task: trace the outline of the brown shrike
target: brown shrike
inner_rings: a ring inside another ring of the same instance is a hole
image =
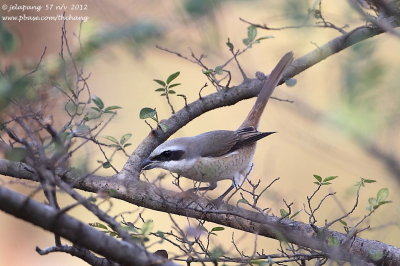
[[[255,150],[257,141],[275,132],[259,132],[257,129],[260,118],[273,91],[280,81],[285,70],[293,61],[293,53],[289,52],[282,57],[264,83],[255,103],[245,120],[238,129],[233,131],[227,130],[219,130],[207,132],[196,136],[177,138],[167,141],[158,146],[142,164],[142,170],[146,170],[154,168],[161,168],[178,174],[184,177],[200,182],[208,182],[210,186],[191,189],[194,190],[211,190],[216,188],[218,181],[228,179],[233,181],[232,185],[216,201],[222,200],[233,188],[241,185],[251,170],[253,157]]]

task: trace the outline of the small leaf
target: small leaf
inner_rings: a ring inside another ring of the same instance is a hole
[[[168,84],[178,77],[180,73],[179,71],[177,72],[176,72],[170,75],[167,79],[166,83]]]
[[[251,42],[254,40],[257,34],[257,28],[255,26],[251,25],[246,29],[248,30],[247,35],[248,40]]]
[[[291,87],[295,86],[297,83],[297,79],[291,78],[286,80],[285,81],[286,86]]]
[[[264,37],[257,38],[255,42],[259,43],[261,40],[270,39],[275,37],[273,36],[262,36]]]
[[[95,104],[99,109],[103,109],[104,108],[104,104],[102,100],[97,96],[93,96],[92,99]]]
[[[121,138],[119,143],[122,145],[125,144],[128,139],[131,138],[132,134],[130,133],[126,133],[128,134],[123,135]]]
[[[132,145],[132,143],[128,143],[122,146],[124,147],[125,148]]]
[[[338,221],[345,226],[347,226],[347,223],[345,221],[341,220]]]
[[[92,107],[90,108],[98,112],[102,112],[100,111],[102,110],[97,107]]]
[[[105,136],[104,138],[116,144],[118,144],[118,140],[115,138],[111,136]]]
[[[322,182],[322,177],[318,175],[315,174],[313,175],[315,179],[319,182]]]
[[[330,176],[325,178],[324,177],[323,182],[325,182],[330,181],[335,179],[339,176]]]
[[[147,220],[142,226],[141,230],[143,235],[146,235],[150,233],[154,226],[154,224],[153,220]]]
[[[233,51],[234,47],[235,46],[231,43],[229,37],[228,40],[226,43],[226,44],[231,51]]]
[[[379,190],[377,194],[377,198],[376,198],[378,203],[379,203],[386,200],[389,195],[389,191],[388,188],[383,188]]]
[[[312,183],[319,185],[322,183],[315,181]]]
[[[206,70],[202,70],[203,74],[208,75],[214,72],[214,70],[210,69]]]
[[[154,91],[158,92],[164,92],[165,90],[165,88],[159,88]]]
[[[111,164],[108,160],[106,163],[105,161],[102,165],[102,167],[106,169],[111,167]]]
[[[378,205],[377,204],[377,199],[376,198],[372,198],[372,197],[368,199],[369,204],[372,206]]]
[[[144,119],[151,118],[155,117],[156,113],[155,109],[150,108],[146,107],[144,108],[142,108],[139,115],[140,119]]]
[[[210,257],[214,259],[216,259],[224,255],[224,251],[221,249],[223,248],[217,247],[213,249],[212,249],[210,253]]]
[[[177,93],[173,90],[168,90],[168,94],[175,94]]]
[[[216,74],[221,75],[223,74],[223,70],[222,66],[217,66],[214,71],[215,71]]]
[[[365,183],[375,183],[376,181],[377,180],[367,179],[362,178],[362,181]]]
[[[160,96],[165,96],[166,94],[167,93],[164,93],[160,94]]]
[[[369,257],[374,261],[376,261],[376,262],[380,260],[385,256],[385,252],[382,250],[371,250],[368,252]]]
[[[119,109],[122,109],[122,107],[118,106],[114,106],[116,105],[112,106],[106,107],[104,111],[108,113],[108,112]]]
[[[108,229],[104,224],[97,222],[93,223],[89,223],[90,226],[97,228],[108,230]]]
[[[159,124],[159,125],[161,129],[163,132],[167,132],[168,128],[168,126],[162,123]]]
[[[73,129],[73,133],[76,135],[82,136],[88,134],[88,133],[90,130],[91,129],[87,126],[83,124],[82,125],[78,125],[74,131]]]
[[[330,185],[332,183],[328,182],[323,182],[319,184],[323,185]]]
[[[211,232],[222,231],[226,228],[223,227],[215,227],[211,229]]]
[[[249,204],[249,202],[247,200],[242,198],[243,199],[238,200],[237,203],[238,205],[240,203]]]
[[[26,156],[27,152],[25,148],[20,147],[16,147],[6,152],[5,157],[9,160],[18,162],[23,160]]]
[[[181,83],[177,83],[169,85],[169,88],[171,88],[181,85]]]
[[[327,244],[330,246],[336,247],[339,246],[340,242],[337,238],[333,236],[329,236],[327,240]]]
[[[289,214],[286,210],[282,209],[280,209],[280,214],[282,218],[286,218]]]
[[[166,83],[164,81],[156,79],[154,79],[155,82],[164,87],[166,86]]]

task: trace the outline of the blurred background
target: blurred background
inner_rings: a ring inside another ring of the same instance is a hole
[[[365,222],[372,227],[359,236],[400,246],[400,209],[399,205],[400,165],[400,76],[400,40],[388,34],[382,34],[330,57],[295,77],[297,83],[293,86],[280,86],[273,95],[292,102],[270,100],[259,130],[279,132],[259,143],[255,158],[255,166],[249,178],[254,181],[260,180],[265,187],[275,178],[281,177],[263,196],[262,206],[271,208],[271,214],[280,215],[279,210],[286,207],[282,199],[293,203],[293,212],[303,209],[306,198],[315,188],[313,173],[323,177],[337,176],[332,185],[324,187],[317,200],[330,192],[337,192],[317,214],[319,225],[340,216],[354,205],[356,186],[361,177],[378,181],[363,188],[357,210],[346,222],[351,226],[367,214],[368,198],[375,197],[379,189],[388,187],[390,204],[381,207]],[[66,15],[87,17],[87,21],[71,20],[66,22],[67,36],[74,51],[89,40],[96,47],[85,62],[85,73],[90,75],[88,82],[92,94],[98,96],[108,105],[117,105],[123,108],[101,135],[118,137],[132,132],[131,146],[127,148],[129,154],[149,132],[149,127],[138,115],[143,107],[157,108],[159,120],[170,117],[170,109],[164,98],[154,91],[159,87],[152,79],[164,80],[171,74],[179,70],[177,93],[184,94],[190,103],[198,98],[199,90],[208,81],[199,66],[170,53],[157,49],[156,45],[179,53],[190,58],[192,51],[196,56],[207,55],[204,61],[209,68],[214,68],[226,62],[231,56],[226,44],[228,37],[236,49],[243,49],[248,27],[240,18],[259,24],[277,27],[314,24],[319,18],[312,11],[318,1],[296,0],[273,1],[207,0],[142,1],[136,0],[51,1],[54,7],[48,11],[43,1],[27,1],[5,0],[8,7],[15,5],[42,5],[41,11],[2,10],[1,16],[20,15],[56,15],[61,13],[54,6],[67,5]],[[47,46],[43,64],[50,66],[59,59],[62,21],[7,21],[3,21],[2,42],[7,44],[0,61],[2,71],[11,65],[36,65]],[[253,78],[257,70],[267,74],[284,53],[292,50],[298,58],[340,35],[340,31],[330,28],[302,27],[275,31],[257,30],[257,37],[269,37],[256,44],[238,58],[247,76]],[[0,261],[5,265],[86,265],[78,259],[64,254],[37,255],[35,246],[44,248],[53,244],[53,236],[43,230],[0,212]],[[202,115],[177,132],[173,137],[189,136],[215,129],[237,129],[254,102],[254,98],[223,108]],[[344,1],[322,1],[322,14],[326,20],[347,31],[364,24],[363,19]],[[103,155],[96,149],[88,147],[72,158],[71,166],[96,168]],[[142,216],[155,220],[154,230],[169,230],[171,224],[157,222],[170,220],[167,214],[145,210]],[[232,230],[226,229],[213,238],[212,245],[227,250],[233,249],[231,242],[222,239],[232,239]],[[236,231],[239,247],[250,254],[254,247],[254,236]],[[125,211],[139,212],[143,209],[113,199],[111,213],[116,214]],[[277,241],[258,237],[258,246],[270,253],[276,253]],[[54,120],[63,119],[63,98],[61,94],[53,93],[59,106],[54,106]],[[75,208],[71,214],[87,222],[97,222],[96,218],[81,208]],[[238,84],[243,80],[235,64],[231,63],[227,68],[232,74],[232,85]],[[229,181],[220,182],[217,190],[206,194],[210,197],[216,197],[230,185]],[[117,154],[111,163],[120,170],[127,160],[123,154]],[[183,98],[172,95],[171,100],[176,110],[184,106]],[[159,185],[176,190],[172,183],[173,178],[167,175]],[[7,184],[14,189],[28,194],[31,188],[15,184]],[[155,180],[160,172],[154,169],[145,175],[151,181]],[[174,254],[174,248],[164,244],[152,246],[150,250],[157,250],[161,246]],[[302,211],[294,219],[308,223],[308,216]],[[202,90],[202,95],[215,92],[215,88],[210,85]],[[187,225],[186,218],[176,217],[184,229]],[[180,179],[183,186],[189,188],[194,183]],[[111,175],[110,169],[102,169],[99,174]],[[230,202],[235,203],[240,198],[237,194]],[[66,196],[63,203],[67,204],[72,201]],[[5,27],[13,36],[4,34]],[[340,224],[333,229],[343,231]],[[207,229],[216,226],[206,223]],[[73,10],[72,4],[80,5]],[[0,177],[5,182],[11,179]]]

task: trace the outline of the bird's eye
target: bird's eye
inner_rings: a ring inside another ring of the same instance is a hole
[[[161,154],[164,158],[168,158],[171,157],[172,153],[170,150],[166,150],[168,151],[161,152],[163,153]]]

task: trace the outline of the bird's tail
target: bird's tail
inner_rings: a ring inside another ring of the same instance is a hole
[[[253,127],[257,128],[259,123],[260,118],[271,95],[275,88],[281,80],[283,73],[288,66],[292,63],[293,59],[293,52],[288,52],[283,56],[275,67],[270,74],[264,84],[261,90],[253,107],[249,113],[247,117],[239,128],[239,129],[249,127]]]

